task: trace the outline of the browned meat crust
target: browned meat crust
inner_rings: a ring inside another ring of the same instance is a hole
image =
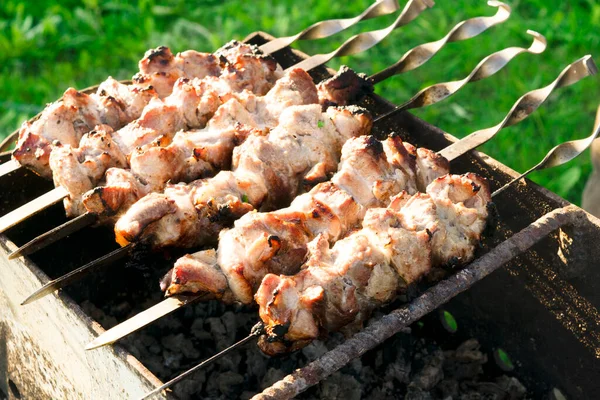
[[[319,96],[324,107],[349,105],[354,103],[364,96],[373,93],[373,83],[364,73],[357,73],[347,66],[343,65],[334,76],[318,84]]]

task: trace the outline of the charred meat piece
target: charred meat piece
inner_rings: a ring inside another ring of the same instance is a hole
[[[364,73],[357,73],[347,66],[342,65],[336,74],[332,77],[318,84],[319,97],[324,107],[335,106],[341,106],[353,104],[360,100],[364,96],[373,93],[373,83]]]
[[[474,173],[461,176],[449,175],[436,179],[427,188],[427,194],[419,193],[411,196],[405,192],[392,200],[390,207],[367,210],[361,229],[338,241],[330,249],[327,234],[320,235],[311,242],[309,256],[301,271],[293,276],[269,274],[263,280],[255,298],[260,308],[260,316],[267,327],[268,336],[260,338],[259,346],[266,353],[272,355],[297,350],[327,332],[344,329],[351,331],[360,326],[374,309],[390,301],[408,286],[416,282],[437,266],[451,258],[457,258],[463,263],[470,261],[484,228],[487,217],[487,205],[492,200],[486,181]]]
[[[297,197],[288,208],[266,213],[249,213],[237,221],[232,229],[221,232],[215,261],[205,266],[206,252],[195,253],[179,260],[168,277],[163,288],[169,294],[191,292],[203,287],[203,283],[195,280],[208,273],[225,275],[228,284],[219,288],[214,294],[226,301],[250,302],[263,277],[269,273],[280,274],[292,274],[298,271],[306,257],[308,243],[322,233],[327,233],[329,240],[333,242],[345,235],[360,224],[367,210],[374,207],[385,207],[393,196],[405,190],[411,193],[417,192],[417,182],[420,176],[425,179],[435,173],[417,169],[419,153],[423,156],[429,151],[416,152],[413,146],[402,142],[398,137],[391,137],[382,142],[369,135],[348,140],[344,146],[338,171],[329,182],[320,183],[309,192]],[[438,173],[447,173],[447,169],[443,170],[447,162],[435,167]],[[199,269],[208,271],[200,274]]]

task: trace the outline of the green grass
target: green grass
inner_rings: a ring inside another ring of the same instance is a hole
[[[357,15],[370,1],[337,2],[320,0],[256,2],[248,1],[203,1],[199,2],[142,0],[128,2],[88,0],[82,2],[49,0],[44,2],[3,0],[0,6],[0,136],[12,132],[24,120],[43,108],[45,103],[55,100],[69,86],[81,88],[100,82],[109,75],[125,80],[137,71],[137,62],[148,48],[166,44],[176,52],[190,48],[210,52],[232,38],[240,39],[253,31],[262,30],[277,36],[295,33],[317,20]],[[524,31],[532,29],[544,34],[549,42],[549,49],[541,55],[522,54],[502,71],[490,79],[470,85],[450,100],[414,113],[424,119],[457,136],[498,123],[520,95],[526,91],[549,84],[567,64],[599,48],[600,5],[593,0],[566,1],[550,0],[512,1],[513,13],[509,21],[469,41],[450,44],[429,63],[415,71],[392,78],[378,87],[377,92],[399,104],[425,86],[436,82],[463,78],[486,55],[509,46],[529,46],[530,38]],[[598,101],[598,78],[588,78],[575,86],[559,91],[529,119],[505,131],[483,148],[485,152],[516,170],[523,171],[534,164],[554,145],[565,140],[587,136],[591,130]],[[456,23],[466,18],[493,14],[495,10],[482,1],[440,1],[436,6],[365,54],[332,62],[334,68],[343,62],[365,73],[376,72],[395,61],[407,50],[415,45],[440,38]],[[575,203],[579,203],[581,190],[590,170],[589,153],[563,167],[536,173],[533,179]],[[367,21],[345,33],[328,40],[297,43],[296,47],[310,54],[329,50],[349,36],[362,30],[380,28],[395,18],[389,17]]]

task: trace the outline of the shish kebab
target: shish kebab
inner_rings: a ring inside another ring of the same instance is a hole
[[[69,194],[64,189],[56,188],[56,189],[10,213],[0,219],[0,232],[30,216],[55,203]],[[432,0],[410,0],[402,12],[390,27],[385,30],[387,34],[400,26],[404,25],[416,18],[421,12],[433,5]],[[365,46],[362,40],[364,34],[355,36],[346,42],[334,53],[330,53],[327,57],[317,60],[313,60],[313,65],[305,69],[310,69],[317,66],[335,56],[340,55],[349,55],[366,49],[377,43],[377,41]],[[227,91],[227,83],[220,86],[217,82],[216,87],[216,95],[209,93],[201,99],[209,111],[217,106],[213,100],[219,100],[220,91],[224,89]],[[154,140],[159,139],[161,135],[155,132],[147,137],[143,131],[136,136],[142,136],[143,140],[143,145],[149,145]],[[125,145],[127,154],[138,144],[131,142],[136,139],[124,139],[120,144]],[[211,115],[192,115],[192,119],[198,118],[202,121]],[[336,24],[334,31],[339,31],[344,24]],[[271,66],[276,67],[274,60],[270,60]],[[176,129],[170,129],[171,136],[175,133]],[[163,139],[168,143],[169,137]],[[189,90],[186,90],[187,94],[191,94]],[[150,130],[152,130],[152,123],[150,123]],[[175,115],[175,122],[177,121],[177,115]],[[187,113],[182,117],[188,117]],[[381,33],[383,30],[375,32]]]
[[[283,172],[276,169],[269,173],[270,169],[285,157],[289,165],[295,162],[291,160],[301,155],[300,151],[289,151],[290,156],[278,156],[277,149],[274,154],[257,151],[257,144],[263,143],[262,148],[269,141],[268,137],[254,137],[255,141],[243,144],[239,149],[242,159],[250,160],[254,158],[260,158],[267,166],[250,164],[251,170],[237,171],[238,179],[235,172],[221,172],[216,179],[206,180],[190,185],[170,185],[167,190],[172,198],[157,194],[148,195],[142,202],[141,211],[135,211],[144,218],[128,225],[141,229],[154,219],[164,217],[163,223],[168,224],[167,228],[160,225],[158,230],[166,233],[160,237],[165,240],[160,245],[175,245],[182,247],[188,243],[197,244],[199,239],[215,237],[225,221],[244,213],[253,208],[256,203],[249,193],[243,190],[243,186],[255,188],[259,193],[258,198],[262,200],[268,195],[273,198],[281,186],[281,181],[270,179],[278,187],[273,187],[271,191],[267,190],[269,183],[269,176],[278,176],[283,179]],[[491,75],[504,66],[512,58],[524,51],[535,53],[543,51],[545,47],[545,40],[540,34],[530,32],[534,37],[534,43],[529,49],[511,48],[498,52],[484,59],[466,79],[448,83],[449,88],[443,96],[427,96],[427,94],[437,91],[442,84],[423,90],[403,107],[408,108],[418,102],[419,106],[430,104],[449,96],[465,84]],[[32,301],[82,276],[83,272],[115,260],[120,250],[98,259],[98,263],[89,264],[45,286],[28,298],[25,303]],[[189,189],[197,194],[205,193],[210,199],[193,213],[194,205],[189,203],[189,197],[186,193]],[[215,190],[230,201],[226,205],[226,213],[222,213],[218,203],[219,197],[215,197]],[[320,131],[325,125],[324,120],[314,120],[311,126],[306,126],[302,129]],[[298,176],[286,177],[284,181],[298,179]],[[298,184],[290,184],[292,194]],[[303,166],[306,160],[298,159],[297,163]],[[169,229],[174,222],[177,230]],[[199,215],[200,222],[195,220],[194,215]],[[263,177],[258,181],[252,179],[253,173],[255,178]],[[470,29],[468,24],[460,26]],[[338,103],[344,99],[333,99]],[[212,208],[211,203],[218,205]]]
[[[167,47],[160,47],[153,50],[149,50],[139,64],[140,72],[134,76],[132,85],[122,85],[110,78],[99,86],[97,92],[86,96],[70,88],[67,92],[69,99],[65,105],[62,99],[51,105],[55,109],[64,111],[68,114],[75,112],[80,116],[79,128],[89,127],[88,132],[96,125],[93,117],[104,117],[105,123],[113,119],[109,111],[120,116],[121,112],[113,106],[117,105],[130,115],[129,121],[139,117],[142,109],[153,95],[143,96],[143,90],[155,91],[161,99],[171,94],[175,82],[180,78],[201,78],[208,75],[218,75],[223,67],[221,58],[216,55],[189,50],[174,56]],[[297,40],[311,40],[325,38],[343,31],[362,21],[392,13],[399,9],[398,0],[379,0],[370,6],[359,15],[353,18],[327,20],[315,23],[297,34],[292,36],[275,39],[259,48],[262,53],[271,54],[291,44]],[[61,133],[52,131],[52,126],[48,124],[49,132],[43,132],[40,138],[42,142],[34,152],[43,158],[42,164],[46,165],[37,172],[44,176],[48,175],[47,164],[48,153],[44,147],[50,146],[53,141],[60,138]],[[15,159],[0,166],[0,177],[21,166],[16,156]],[[36,122],[25,123],[20,131],[32,129],[32,124],[41,125]],[[96,106],[97,110],[85,111],[91,106]],[[103,107],[104,103],[108,103],[108,107]],[[83,111],[77,106],[84,106]],[[118,127],[109,124],[113,129]],[[78,139],[72,144],[77,145]],[[80,101],[74,101],[78,96]],[[31,166],[35,171],[35,164]]]
[[[409,51],[393,66],[373,76],[377,82],[390,76],[416,68],[428,60],[448,42],[467,39],[473,37],[491,27],[506,20],[510,14],[510,8],[503,3],[495,2],[489,3],[499,9],[495,16],[475,18],[459,23],[442,39],[419,46]],[[12,254],[10,258],[41,248],[46,243],[50,243],[56,240],[60,232],[69,233],[97,219],[93,217],[87,220],[69,222],[34,240]],[[92,214],[114,214],[114,210],[108,209],[103,203],[111,205],[110,201],[103,202],[95,201],[96,206]],[[471,76],[466,80],[456,82],[451,91],[453,92],[466,83],[480,78]],[[530,52],[542,51],[543,44],[537,42],[530,48]],[[423,99],[415,98],[412,106],[424,106]],[[118,191],[123,192],[123,185],[116,185]],[[342,86],[339,91],[346,91],[348,86]],[[323,56],[315,56],[310,59],[316,59],[321,60]],[[486,68],[494,68],[492,61]],[[96,200],[100,200],[99,193],[95,193]],[[347,85],[348,80],[341,79],[344,83]],[[336,86],[334,81],[329,87]],[[312,64],[309,59],[305,63]],[[496,58],[502,58],[499,53]],[[320,94],[323,86],[320,85]],[[407,104],[406,108],[412,107]],[[158,151],[160,149],[151,149]]]
[[[497,190],[490,196],[488,183],[472,173],[459,176],[448,175],[438,179],[427,188],[428,193],[409,196],[406,192],[396,196],[387,208],[368,210],[360,230],[335,243],[331,249],[325,237],[321,235],[311,243],[310,256],[301,272],[293,276],[266,275],[255,297],[260,308],[261,321],[252,328],[250,335],[143,396],[142,400],[169,387],[257,337],[259,348],[270,355],[297,350],[329,331],[343,329],[350,333],[359,329],[373,309],[395,298],[396,294],[426,274],[440,261],[450,259],[455,252],[462,256],[471,255],[485,224],[486,205],[494,197],[533,171],[564,164],[582,153],[600,135],[600,126],[596,126],[587,138],[565,142],[551,149],[541,162]],[[442,220],[452,217],[468,223],[449,225]],[[423,262],[415,268],[415,263],[409,263],[406,258]],[[447,187],[443,185],[453,181],[457,184]],[[440,245],[439,231],[445,242]],[[351,251],[344,250],[344,246],[351,246]],[[454,239],[448,246],[447,238]],[[356,248],[362,249],[357,256]]]
[[[550,85],[527,93],[516,102],[502,122],[495,126],[475,132],[467,136],[466,140],[457,142],[439,153],[450,161],[472,149],[475,143],[485,143],[505,127],[518,123],[538,108],[549,96],[555,89],[573,84],[585,77],[596,73],[597,69],[590,56],[586,56],[566,67]],[[111,343],[165,315],[185,305],[206,298],[202,295],[175,295],[120,324],[101,335],[88,346],[89,349]],[[201,273],[210,272],[207,276],[225,275],[226,282],[233,281],[237,284],[240,277],[239,271],[244,271],[244,267],[227,267],[224,275],[216,263],[214,252],[197,253],[196,261],[193,256],[183,260],[182,266],[190,265],[192,271],[186,278],[190,281],[186,291],[195,291],[206,290],[206,283],[196,281],[194,268],[198,268]],[[171,283],[179,284],[188,282],[180,281],[174,269],[172,276],[166,279],[163,289],[167,289]],[[276,256],[289,262],[294,262],[293,253],[287,255],[280,245]],[[253,266],[262,268],[262,261],[258,258]],[[263,253],[268,256],[274,253],[262,243],[263,247],[268,250]],[[221,295],[229,289],[221,287],[216,292]],[[252,287],[252,282],[240,285],[242,288]],[[243,251],[233,257],[240,257],[245,262]],[[268,227],[263,226],[266,238],[268,239]],[[250,213],[245,219],[249,221],[252,217]],[[547,162],[544,167],[550,166],[553,162]],[[315,226],[315,221],[306,224]],[[231,261],[233,256],[224,256]],[[270,240],[277,245],[278,240]],[[262,273],[269,272],[263,268]],[[214,294],[210,294],[207,298],[211,298]],[[178,286],[173,286],[176,292]]]

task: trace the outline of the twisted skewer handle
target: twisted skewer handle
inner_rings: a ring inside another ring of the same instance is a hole
[[[461,80],[435,84],[423,89],[409,100],[403,104],[388,112],[378,117],[375,121],[388,117],[403,110],[424,107],[437,103],[451,96],[470,82],[473,82],[487,78],[493,75],[503,68],[513,59],[520,54],[526,52],[534,54],[539,54],[545,51],[547,43],[545,37],[534,31],[528,29],[527,33],[533,36],[534,39],[532,44],[529,48],[511,47],[492,54],[482,60],[467,77]]]
[[[297,40],[311,40],[325,38],[331,36],[349,28],[362,21],[392,13],[399,9],[398,0],[380,0],[373,4],[359,15],[353,18],[341,19],[335,19],[318,22],[312,25],[295,35],[292,36],[277,38],[259,47],[265,53],[271,54],[281,49],[290,45]]]
[[[478,35],[491,27],[499,24],[507,20],[511,13],[511,8],[507,5],[498,1],[488,1],[488,5],[498,8],[496,15],[489,17],[477,17],[466,20],[459,23],[445,36],[437,41],[423,44],[412,49],[405,53],[403,57],[395,64],[375,74],[371,77],[375,84],[392,76],[412,70],[422,65],[429,60],[448,43],[470,39]]]
[[[493,193],[492,196],[493,197],[501,193],[516,182],[522,179],[534,171],[555,167],[567,163],[578,156],[587,149],[588,149],[600,133],[600,124],[597,124],[592,133],[587,137],[582,139],[569,141],[559,144],[549,151],[542,161],[527,171],[511,181]]]
[[[503,120],[495,126],[477,131],[471,134],[441,151],[440,154],[450,160],[462,155],[465,151],[475,148],[493,138],[501,129],[515,124],[526,118],[538,108],[550,95],[556,89],[571,85],[586,77],[597,73],[597,67],[589,54],[567,66],[554,81],[546,87],[528,92],[517,101]]]
[[[394,22],[386,28],[358,34],[350,38],[335,50],[329,53],[315,55],[295,65],[294,68],[300,68],[308,70],[320,65],[324,64],[333,58],[338,57],[352,55],[366,50],[376,45],[397,28],[407,24],[416,18],[425,10],[433,6],[434,4],[433,0],[409,0],[402,12]]]

